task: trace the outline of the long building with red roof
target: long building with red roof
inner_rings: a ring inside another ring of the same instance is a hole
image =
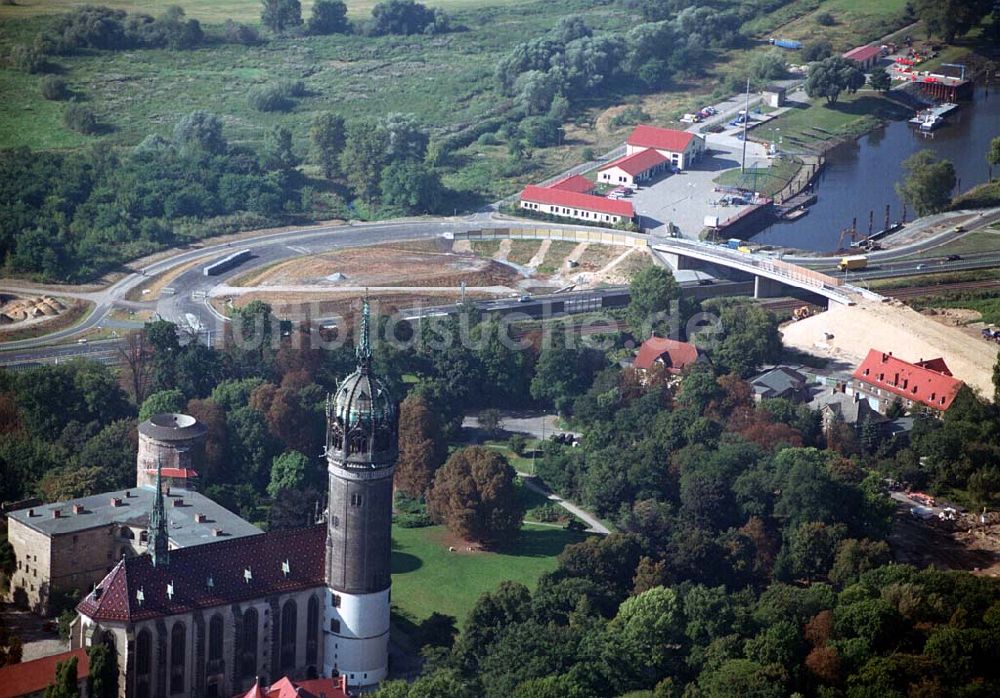
[[[0,668],[0,698],[40,698],[45,694],[45,689],[55,682],[58,665],[69,661],[74,658],[78,661],[76,667],[78,688],[86,689],[87,680],[89,675],[89,659],[85,649],[79,648],[73,650],[52,655],[29,661],[13,664]]]
[[[866,399],[872,407],[884,414],[897,399],[901,400],[904,407],[909,409],[919,405],[943,412],[950,407],[960,389],[965,384],[953,376],[942,358],[938,358],[912,363],[877,349],[870,349],[865,359],[854,371],[850,385],[852,392]]]
[[[656,127],[647,125],[639,125],[631,132],[626,142],[626,155],[631,156],[647,149],[656,150],[674,166],[680,169],[685,169],[689,167],[702,156],[705,150],[705,140],[702,136],[686,131]]]
[[[595,183],[582,175],[572,175],[549,185],[548,189],[553,189],[588,194],[592,193],[595,187]]]
[[[882,55],[882,50],[880,46],[872,45],[864,45],[853,49],[843,54],[843,58],[853,62],[863,69],[871,69]]]
[[[610,199],[583,193],[533,185],[527,185],[520,195],[521,208],[539,213],[594,222],[609,226],[632,221],[636,216],[631,202]]]

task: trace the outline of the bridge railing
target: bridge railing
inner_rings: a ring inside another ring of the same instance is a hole
[[[631,247],[646,247],[648,243],[645,237],[624,232],[614,232],[602,229],[585,230],[573,229],[517,227],[505,228],[497,227],[452,233],[452,239],[473,241],[482,240],[511,239],[532,239],[604,244]]]

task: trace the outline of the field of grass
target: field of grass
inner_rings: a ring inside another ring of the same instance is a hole
[[[768,129],[780,134],[785,151],[793,151],[804,149],[815,150],[825,142],[833,139],[854,137],[872,128],[879,120],[903,118],[910,114],[910,110],[882,95],[868,90],[864,90],[852,95],[843,93],[837,103],[829,105],[823,99],[811,101],[807,106],[793,108],[769,122]]]
[[[774,12],[749,23],[743,29],[763,36],[775,33],[782,37],[804,41],[827,39],[832,43],[835,51],[843,51],[883,36],[902,25],[908,0],[796,0]],[[821,26],[817,21],[817,16],[828,12],[835,20],[832,26]],[[788,57],[794,61],[794,53]]]
[[[556,557],[567,544],[582,541],[586,536],[554,527],[527,524],[509,548],[500,552],[449,552],[448,547],[454,544],[445,528],[441,526],[418,528],[393,527],[392,582],[392,604],[411,621],[418,622],[434,611],[455,616],[460,624],[482,592],[494,590],[501,581],[514,580],[533,588],[540,574],[556,568]]]
[[[261,5],[259,0],[188,0],[176,3],[182,6],[188,16],[210,23],[220,23],[230,18],[245,23],[259,23]],[[0,20],[66,12],[86,3],[79,0],[16,0],[16,5],[0,5]],[[158,15],[170,4],[159,0],[103,0],[88,4],[98,4],[127,11]],[[521,3],[527,0],[434,0],[430,5],[452,11],[458,9],[483,6],[499,6]],[[345,0],[351,19],[367,18],[379,0]],[[303,19],[308,19],[313,4],[313,0],[301,0]]]
[[[541,241],[520,240],[512,240],[507,260],[516,264],[526,265],[537,252],[541,244]]]
[[[737,169],[728,171],[715,178],[715,182],[724,186],[733,186],[763,193],[767,196],[772,196],[786,186],[801,168],[801,162],[793,158],[785,158],[778,160],[774,160],[769,167],[752,169],[742,173]]]
[[[993,228],[970,232],[948,242],[906,257],[915,259],[954,254],[964,255],[988,253],[993,252],[1000,253],[1000,228]]]
[[[576,243],[565,241],[553,241],[550,246],[546,254],[544,261],[538,266],[538,272],[542,274],[550,274],[554,273],[560,269],[566,258],[576,247]]]
[[[946,284],[973,281],[1000,279],[1000,268],[934,273],[912,276],[897,277],[885,279],[874,279],[869,282],[869,287],[873,290],[890,290],[896,288],[907,288],[924,286],[936,284]]]

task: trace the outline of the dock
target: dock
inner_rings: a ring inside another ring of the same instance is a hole
[[[910,124],[918,127],[923,130],[932,130],[938,126],[943,125],[945,117],[953,111],[958,109],[959,105],[951,102],[947,102],[919,112],[909,120]]]

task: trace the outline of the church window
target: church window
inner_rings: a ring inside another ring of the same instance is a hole
[[[223,655],[223,637],[224,633],[223,622],[221,615],[217,614],[211,618],[209,626],[208,658],[209,662],[209,671],[213,673],[222,670],[221,662]]]
[[[170,694],[176,694],[185,693],[186,630],[186,626],[179,622],[174,624],[171,634],[170,677]]]
[[[136,642],[136,671],[139,678],[149,675],[151,670],[151,652],[152,646],[151,633],[147,628],[139,632]]]
[[[332,528],[339,528],[339,517],[335,515],[331,515],[331,524]]]
[[[318,650],[319,618],[319,600],[314,596],[309,599],[307,611],[307,619],[306,660],[306,665],[313,665],[317,664]]]
[[[335,634],[339,634],[341,630],[341,625],[339,619],[330,619],[330,631]]]
[[[361,507],[363,503],[363,496],[359,493],[351,493],[351,506],[356,507]]]
[[[331,603],[333,607],[340,607],[341,599],[340,595],[331,592]]]
[[[281,609],[281,632],[280,665],[282,670],[293,669],[296,664],[297,606],[294,600],[288,600]]]
[[[242,678],[256,676],[257,651],[258,647],[258,614],[255,608],[248,608],[243,615],[243,636],[240,673]]]

